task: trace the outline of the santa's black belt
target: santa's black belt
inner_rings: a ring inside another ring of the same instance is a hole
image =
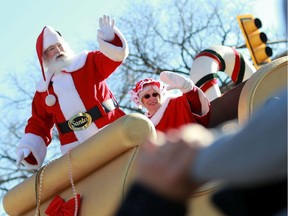
[[[75,115],[69,119],[70,120],[58,124],[58,126],[62,134],[64,134],[73,131],[78,131],[83,130],[90,126],[90,124],[100,117],[102,117],[102,115],[98,107],[96,106],[86,112],[82,112]],[[109,109],[105,108],[105,112],[107,113],[116,108],[116,106],[113,107]]]

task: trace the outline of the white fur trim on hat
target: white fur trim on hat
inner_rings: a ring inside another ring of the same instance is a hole
[[[58,32],[55,31],[52,27],[48,26],[47,26],[44,31],[43,40],[43,52],[50,46],[55,44],[58,43],[63,44],[65,42],[62,36],[60,36]]]
[[[37,165],[33,165],[28,163],[27,161],[23,160],[23,164],[29,169],[39,169],[42,165],[46,156],[47,148],[44,141],[40,136],[30,133],[26,133],[22,138],[18,147],[17,146],[17,151],[22,148],[27,148],[31,151],[37,162]]]

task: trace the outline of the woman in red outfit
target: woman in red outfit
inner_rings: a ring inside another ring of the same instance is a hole
[[[131,99],[139,108],[144,107],[147,109],[146,115],[153,123],[156,129],[165,133],[168,129],[177,128],[183,125],[191,123],[198,123],[204,126],[207,126],[209,122],[210,104],[204,93],[189,79],[175,73],[166,71],[163,71],[160,75],[160,80],[168,84],[166,88],[160,82],[150,78],[144,79],[139,81],[134,88],[130,91],[131,95]],[[165,90],[170,90],[173,89],[178,89],[182,92],[182,96],[166,96]]]

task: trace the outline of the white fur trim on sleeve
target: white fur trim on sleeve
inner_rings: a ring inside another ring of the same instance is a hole
[[[97,38],[99,45],[99,50],[106,56],[114,61],[124,61],[128,55],[129,51],[128,46],[128,44],[122,33],[121,34],[120,30],[115,27],[114,28],[115,35],[116,33],[120,39],[122,43],[122,47],[118,47],[110,43],[105,41],[98,36]]]
[[[201,107],[202,115],[203,115],[207,114],[210,109],[210,105],[208,104],[210,104],[208,99],[204,92],[199,88],[197,88],[198,93],[200,102],[201,103]]]
[[[150,119],[155,127],[157,126],[162,118],[164,113],[166,110],[171,99],[175,98],[171,96],[163,98],[163,102],[159,109],[156,112]],[[149,117],[148,113],[145,113],[146,116]]]
[[[23,160],[23,164],[29,169],[39,169],[42,165],[46,156],[47,148],[44,141],[43,140],[40,136],[30,133],[26,133],[22,138],[18,147],[17,146],[17,151],[22,148],[27,148],[31,151],[35,158],[37,162],[37,165],[33,165],[28,163],[27,161]]]

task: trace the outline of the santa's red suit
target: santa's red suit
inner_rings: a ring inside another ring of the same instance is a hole
[[[164,101],[160,108],[156,112],[153,116],[147,115],[153,123],[156,129],[160,131],[165,132],[169,129],[176,129],[186,124],[198,123],[204,126],[208,126],[210,114],[210,103],[204,95],[204,93],[195,86],[194,86],[192,90],[178,97],[167,97]]]
[[[105,80],[111,75],[128,55],[128,48],[126,40],[118,29],[115,29],[115,39],[110,42],[98,40],[100,47],[100,51],[86,52],[86,51],[73,56],[72,63],[59,73],[51,75],[45,74],[43,80],[40,80],[36,88],[36,92],[32,104],[32,115],[29,119],[25,129],[25,133],[17,149],[28,148],[32,153],[22,161],[27,168],[40,168],[46,156],[47,147],[50,143],[52,138],[52,129],[55,124],[59,133],[62,154],[64,154],[89,138],[96,133],[106,125],[114,121],[125,114],[117,105],[112,93],[108,87]],[[47,91],[49,96],[55,97],[56,101],[53,105],[48,106],[46,101],[47,95]],[[38,55],[41,49],[39,43],[39,38],[43,40],[43,35],[40,34],[36,46]],[[42,61],[41,57],[39,59],[43,71]]]

